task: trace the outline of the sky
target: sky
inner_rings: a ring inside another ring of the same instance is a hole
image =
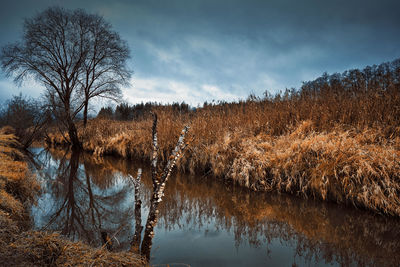
[[[128,64],[134,72],[129,86],[122,87],[123,99],[133,104],[147,101],[164,103],[183,102],[196,107],[206,101],[235,101],[246,98],[251,94],[262,97],[267,90],[269,94],[275,94],[288,88],[299,88],[303,81],[313,80],[325,72],[333,73],[394,60],[400,57],[400,0],[332,0],[328,1],[318,0],[241,0],[145,0],[141,1],[131,0],[68,0],[0,0],[0,46],[20,40],[24,18],[31,17],[50,6],[59,6],[69,9],[84,8],[87,12],[101,14],[128,44],[131,50],[131,57]],[[18,86],[0,70],[0,103],[21,92],[27,96],[38,97],[45,91],[39,83],[29,80]],[[108,103],[98,102],[102,106]]]

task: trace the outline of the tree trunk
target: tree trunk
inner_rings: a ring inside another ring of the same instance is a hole
[[[90,101],[86,100],[85,101],[84,105],[83,120],[83,124],[85,128],[87,124],[87,120],[88,106],[88,102]]]
[[[159,203],[157,193],[154,193],[152,198],[151,201],[149,213],[146,224],[146,226],[142,243],[141,248],[141,254],[146,257],[147,260],[150,260],[150,255],[152,244],[152,240],[154,236],[154,228],[157,222],[159,210],[158,212],[158,205]]]
[[[135,186],[135,231],[131,244],[131,251],[133,251],[137,253],[140,253],[140,249],[141,235],[143,228],[141,224],[141,202],[139,194],[139,181],[136,186],[136,183]]]
[[[67,207],[65,211],[66,211],[67,217],[65,221],[66,222],[61,232],[62,234],[66,235],[70,234],[73,227],[74,223],[79,223],[78,213],[76,209],[77,207],[77,200],[75,197],[74,185],[77,180],[77,173],[79,165],[80,150],[78,149],[72,148],[70,160],[65,171],[67,174],[69,170],[68,184],[66,200],[67,201],[65,207]]]
[[[69,122],[68,131],[69,135],[71,144],[73,149],[77,149],[81,148],[81,144],[79,140],[77,130],[75,124],[71,121]]]

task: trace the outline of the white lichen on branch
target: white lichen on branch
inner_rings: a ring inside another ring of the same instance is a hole
[[[140,168],[138,168],[137,176],[138,177],[134,178],[130,175],[127,176],[131,179],[132,184],[134,185],[135,191],[135,197],[138,191],[139,193],[140,179],[141,181],[142,169]]]
[[[184,142],[185,136],[188,131],[190,127],[188,125],[184,127],[179,138],[177,143],[162,173],[159,175],[157,167],[158,154],[157,131],[157,116],[158,115],[154,114],[154,118],[152,130],[152,136],[153,146],[151,167],[152,167],[153,194],[152,196],[149,213],[146,224],[144,236],[141,247],[141,253],[149,260],[152,241],[154,234],[153,229],[157,222],[159,212],[158,210],[158,206],[161,201],[164,194],[166,183],[171,174],[173,169],[178,161],[182,156],[186,146]]]

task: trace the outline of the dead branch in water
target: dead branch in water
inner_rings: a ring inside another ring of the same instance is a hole
[[[143,227],[141,224],[141,207],[140,192],[139,190],[141,177],[142,173],[142,169],[140,168],[139,167],[136,179],[129,175],[130,178],[134,186],[135,192],[135,232],[133,238],[131,242],[131,247],[130,251],[137,253],[140,251],[141,231],[142,232]]]
[[[164,194],[165,186],[167,181],[171,174],[171,173],[177,162],[182,156],[186,146],[184,142],[184,138],[190,127],[187,124],[183,129],[176,145],[162,173],[158,174],[157,163],[159,150],[158,146],[157,137],[157,115],[154,113],[154,117],[152,129],[152,139],[153,143],[152,160],[151,166],[152,168],[153,194],[151,199],[150,208],[145,228],[144,236],[141,247],[141,254],[145,256],[149,260],[150,256],[150,252],[152,244],[152,239],[154,235],[154,228],[157,222],[159,212],[158,210],[158,206],[161,201]]]

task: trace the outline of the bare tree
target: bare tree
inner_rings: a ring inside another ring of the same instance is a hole
[[[56,7],[49,8],[32,18],[26,19],[24,25],[24,33],[22,41],[3,47],[0,56],[1,66],[9,76],[13,75],[16,82],[20,82],[27,76],[33,77],[45,86],[48,100],[55,114],[68,130],[70,140],[73,146],[80,145],[74,120],[80,111],[84,110],[84,120],[86,124],[89,100],[96,97],[116,98],[120,93],[119,87],[126,83],[131,74],[127,66],[127,60],[129,56],[128,46],[101,16],[94,14],[88,14],[80,9],[72,11]]]

